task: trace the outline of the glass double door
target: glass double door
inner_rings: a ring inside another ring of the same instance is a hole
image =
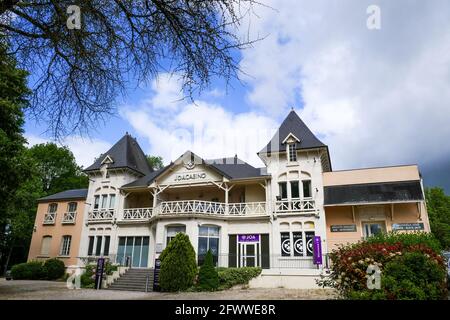
[[[259,242],[257,242],[253,243],[253,242],[248,243],[242,242],[244,243],[239,243],[239,250],[240,256],[239,254],[240,259],[239,264],[240,267],[255,267],[260,266],[260,249]]]
[[[148,266],[149,244],[149,236],[143,236],[141,237],[119,237],[119,241],[117,257],[117,263],[124,265],[128,265],[134,268],[145,268]]]

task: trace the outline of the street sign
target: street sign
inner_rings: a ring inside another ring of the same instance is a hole
[[[96,271],[95,276],[95,287],[97,290],[101,289],[101,287],[103,276],[105,264],[105,258],[99,258],[97,261]]]
[[[160,273],[161,261],[160,259],[155,259],[154,277],[153,282],[153,291],[158,291],[162,290],[160,288],[159,277]]]

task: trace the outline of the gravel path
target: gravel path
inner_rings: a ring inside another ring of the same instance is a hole
[[[104,290],[82,289],[73,290],[67,289],[64,282],[19,280],[7,281],[2,277],[0,280],[0,299],[16,299],[25,300],[29,299],[56,300],[89,300],[93,299],[102,300],[156,300],[160,299],[169,300],[176,300],[180,299],[193,300],[206,300],[210,299],[225,300],[247,300],[254,299],[258,300],[263,299],[271,300],[286,299],[310,300],[313,299],[336,299],[332,290],[317,289],[311,290],[300,290],[279,288],[273,289],[234,289],[217,292],[208,292],[161,293],[153,292],[146,293],[142,292],[122,291]]]

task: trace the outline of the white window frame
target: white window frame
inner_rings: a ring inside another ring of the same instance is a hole
[[[61,243],[59,255],[62,256],[69,256],[70,254],[71,245],[72,237],[71,235],[64,235],[61,240]]]
[[[296,144],[295,142],[293,143],[288,143],[287,146],[287,151],[288,161],[289,163],[293,163],[297,162],[297,153]],[[293,150],[290,149],[293,148]]]

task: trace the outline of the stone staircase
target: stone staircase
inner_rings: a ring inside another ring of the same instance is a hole
[[[154,269],[138,269],[130,268],[122,275],[113,282],[107,289],[110,290],[135,291],[139,291],[146,292],[146,287],[147,275],[148,277],[148,291],[153,291],[153,283]]]

